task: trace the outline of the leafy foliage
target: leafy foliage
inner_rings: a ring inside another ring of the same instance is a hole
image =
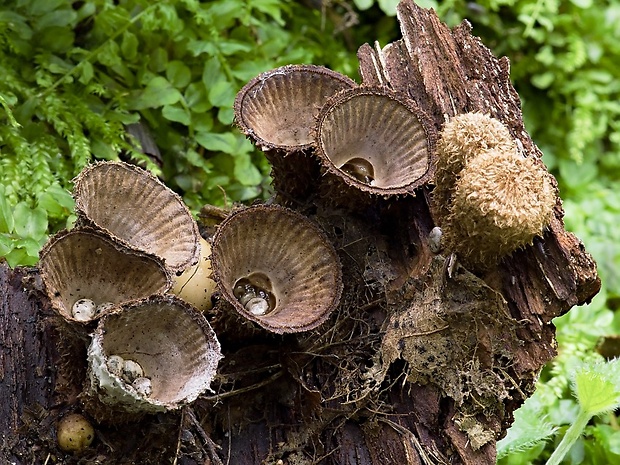
[[[320,10],[310,9],[292,0],[161,0],[154,2],[143,0],[96,0],[80,2],[68,0],[16,0],[0,5],[0,66],[4,72],[0,85],[0,213],[0,253],[11,265],[34,264],[47,235],[71,222],[72,201],[68,192],[69,182],[91,159],[133,158],[165,178],[168,185],[180,192],[194,212],[206,203],[219,205],[269,195],[269,168],[262,155],[232,126],[232,101],[242,85],[260,72],[290,63],[318,63],[353,75],[357,65],[353,51],[346,48],[343,35],[333,35],[334,23],[325,20]],[[149,127],[162,154],[163,169],[140,151],[139,143],[128,135],[126,126],[138,122]]]

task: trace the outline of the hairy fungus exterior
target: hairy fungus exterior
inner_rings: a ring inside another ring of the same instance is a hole
[[[466,265],[479,269],[496,264],[499,259],[520,247],[530,244],[535,236],[541,235],[551,220],[555,203],[555,191],[549,175],[546,171],[535,159],[525,157],[513,151],[489,150],[471,160],[462,171],[459,179],[456,183],[449,215],[443,229],[448,249],[456,252]]]
[[[197,225],[190,212],[180,197],[149,172],[133,165],[120,162],[99,162],[86,167],[75,180],[74,195],[77,213],[82,222],[98,228],[135,248],[151,253],[162,258],[167,266],[176,273],[199,261],[199,234]]]
[[[342,274],[340,262],[335,250],[323,232],[307,218],[291,210],[274,205],[249,207],[232,214],[220,226],[213,240],[212,260],[215,278],[222,295],[240,315],[268,330],[277,333],[291,333],[313,329],[325,321],[338,304],[342,290]]]
[[[315,132],[317,151],[326,170],[347,186],[351,186],[367,193],[384,196],[399,194],[409,194],[432,178],[434,166],[432,162],[436,137],[433,125],[423,111],[413,102],[383,88],[361,87],[341,92],[331,98],[322,109],[318,117]]]
[[[483,113],[472,112],[457,115],[446,122],[440,133],[439,139],[437,143],[437,164],[435,176],[434,205],[437,215],[441,221],[447,216],[454,185],[459,177],[461,171],[467,166],[468,162],[484,152],[494,149],[503,152],[512,152],[517,150],[515,142],[508,129],[502,122]]]

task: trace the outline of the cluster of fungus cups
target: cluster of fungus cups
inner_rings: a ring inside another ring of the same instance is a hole
[[[433,123],[415,103],[406,97],[384,88],[357,85],[348,78],[328,69],[314,66],[297,65],[279,68],[260,75],[252,80],[238,93],[235,103],[235,120],[240,129],[265,153],[273,166],[275,189],[298,199],[317,190],[322,197],[334,197],[334,203],[354,205],[351,196],[371,200],[371,196],[389,196],[414,193],[416,189],[430,181],[434,168],[432,161],[436,134]],[[278,177],[278,169],[284,174]]]
[[[496,264],[501,258],[532,242],[534,237],[542,234],[551,221],[555,204],[555,190],[550,176],[539,160],[522,154],[507,128],[500,121],[480,113],[469,113],[456,116],[446,123],[439,138],[434,207],[443,231],[442,242],[446,249],[457,254],[464,264],[471,269],[481,271]]]
[[[173,283],[180,284],[178,293],[201,284],[200,302],[209,301],[215,283],[211,279],[208,255],[201,255],[201,241],[196,222],[178,195],[145,170],[122,162],[99,162],[85,168],[75,181],[74,195],[78,220],[75,228],[53,236],[42,250],[40,256],[41,276],[53,308],[82,339],[91,339],[87,351],[88,379],[82,395],[85,409],[96,419],[120,418],[124,414],[140,414],[167,411],[191,402],[208,389],[222,355],[217,338],[203,314],[194,306],[169,292]],[[209,254],[208,243],[202,253]]]

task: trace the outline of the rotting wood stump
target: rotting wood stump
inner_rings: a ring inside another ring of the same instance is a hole
[[[600,286],[595,264],[578,239],[563,229],[561,203],[558,197],[545,233],[497,262],[469,269],[454,255],[432,243],[432,229],[443,221],[432,186],[435,140],[448,119],[464,113],[483,112],[503,123],[521,152],[540,164],[540,152],[524,129],[519,98],[509,80],[509,59],[497,59],[472,33],[467,21],[450,31],[433,13],[405,0],[397,7],[403,38],[382,48],[363,45],[358,52],[364,102],[383,92],[398,111],[418,113],[423,130],[404,138],[426,141],[432,157],[425,164],[416,159],[415,179],[381,168],[373,153],[351,159],[325,160],[324,147],[333,145],[329,136],[320,148],[306,141],[301,151],[282,144],[259,143],[274,166],[276,196],[272,200],[307,217],[321,228],[336,250],[342,266],[343,292],[338,306],[322,325],[307,331],[275,334],[245,319],[221,296],[206,314],[220,341],[224,356],[210,394],[177,412],[147,416],[127,422],[106,421],[95,425],[96,441],[84,454],[73,456],[61,452],[55,444],[55,424],[65,413],[82,410],[79,380],[85,378],[85,343],[65,329],[45,298],[37,269],[0,269],[2,350],[0,354],[2,402],[0,459],[6,463],[279,464],[495,464],[495,444],[512,422],[512,413],[532,392],[539,369],[555,355],[553,318],[593,298]],[[204,209],[205,235],[210,236],[221,212],[208,207]],[[346,83],[334,99],[347,102],[360,92]],[[316,107],[316,115],[339,115]],[[362,134],[346,143],[354,146]],[[392,191],[382,196],[381,187]]]

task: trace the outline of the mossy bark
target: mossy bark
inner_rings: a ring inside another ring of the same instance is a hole
[[[12,270],[0,265],[0,330],[2,335],[0,361],[3,368],[0,459],[9,463],[108,463],[307,464],[495,464],[495,443],[510,425],[513,412],[532,392],[538,371],[555,353],[553,318],[594,297],[600,286],[595,264],[577,238],[563,229],[561,203],[558,197],[553,220],[544,235],[482,274],[473,274],[449,256],[431,253],[427,237],[436,223],[431,212],[432,187],[421,188],[415,197],[380,199],[364,210],[335,206],[317,190],[296,208],[321,225],[338,250],[343,267],[345,286],[340,306],[326,323],[309,333],[274,335],[240,320],[222,299],[207,315],[220,340],[224,354],[212,392],[179,412],[145,417],[139,421],[95,423],[96,440],[82,455],[65,455],[54,443],[55,420],[70,411],[81,411],[86,344],[60,322],[41,293],[37,270]],[[404,0],[397,8],[404,38],[381,49],[365,45],[358,52],[363,84],[389,87],[410,97],[432,117],[438,131],[449,116],[478,110],[502,121],[527,154],[541,155],[524,128],[519,99],[509,80],[509,61],[497,58],[472,35],[467,21],[450,31],[431,10],[420,9],[411,0]]]

